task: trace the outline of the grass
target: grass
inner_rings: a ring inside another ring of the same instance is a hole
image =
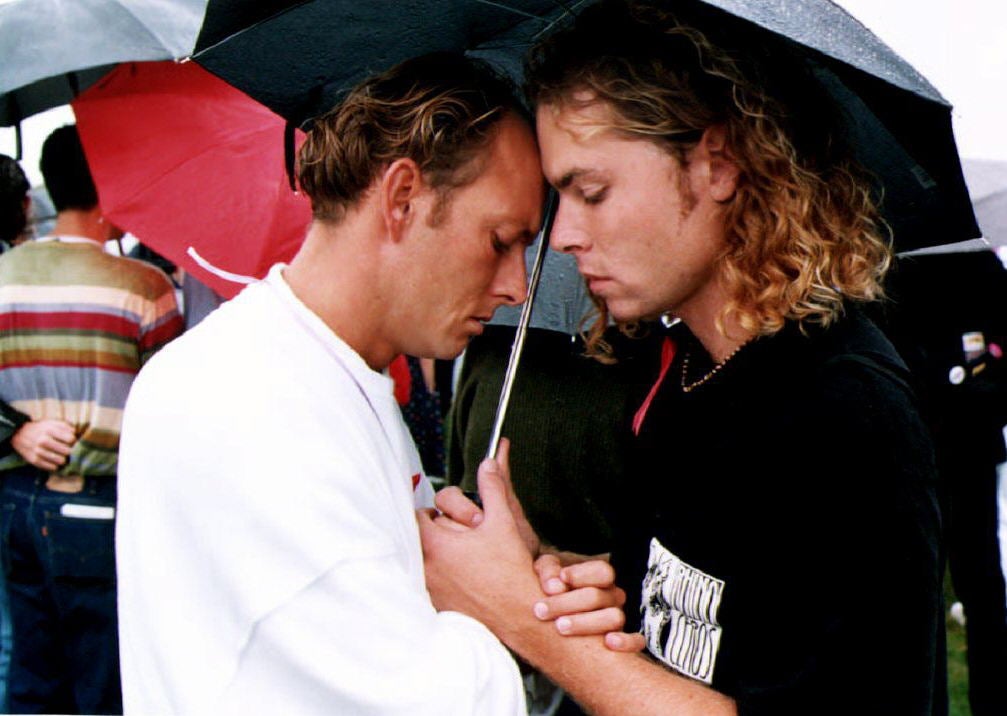
[[[971,710],[968,703],[968,677],[966,657],[966,641],[964,627],[948,617],[947,622],[947,630],[948,687],[950,706],[949,716],[971,716]],[[950,582],[950,578],[945,576],[945,598],[948,607],[956,601]]]

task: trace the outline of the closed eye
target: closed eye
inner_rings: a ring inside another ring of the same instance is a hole
[[[602,202],[605,198],[607,194],[607,188],[591,193],[586,193],[582,194],[584,203],[590,205],[596,205]]]

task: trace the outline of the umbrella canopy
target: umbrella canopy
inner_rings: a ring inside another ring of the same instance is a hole
[[[559,3],[554,0],[373,0],[364,4],[353,0],[308,0],[210,46],[196,45],[195,61],[298,125],[329,108],[343,91],[368,74],[417,54],[437,50],[466,50],[518,75],[522,55],[537,38],[565,21],[588,2]],[[862,164],[878,179],[883,211],[901,250],[979,236],[952,133],[950,106],[922,76],[844,10],[827,0],[668,0],[669,7],[698,3],[751,23],[753,31],[800,46],[815,75],[846,112],[846,128]],[[209,0],[208,16],[218,0]],[[221,27],[216,37],[227,35]]]
[[[923,255],[957,253],[994,250],[1002,259],[1007,260],[1007,161],[1002,161],[983,159],[963,159],[962,165],[973,207],[983,238],[937,245],[915,250],[906,253],[913,256]]]
[[[308,198],[290,190],[284,164],[284,120],[194,63],[124,63],[71,103],[104,212],[108,218],[227,298],[236,294],[250,278],[262,278],[274,262],[290,260],[302,241],[311,218]]]
[[[986,240],[997,249],[1007,248],[1007,161],[982,160],[972,159],[963,161],[963,166],[973,205],[980,228]]]
[[[175,0],[170,4],[157,0],[88,0],[14,0],[0,6],[0,64],[4,69],[0,77],[0,126],[10,126],[35,113],[69,102],[75,95],[112,69],[117,62],[132,60],[159,60],[186,56],[192,51],[204,16],[207,0]]]
[[[1007,247],[1007,188],[976,201],[975,206],[975,212],[984,236],[994,247]]]

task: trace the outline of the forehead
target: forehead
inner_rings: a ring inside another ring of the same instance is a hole
[[[482,172],[474,182],[462,191],[470,190],[473,197],[490,216],[520,224],[523,229],[536,230],[544,191],[543,181],[537,145],[531,127],[523,120],[511,114],[500,121],[498,129],[483,158]]]
[[[608,144],[629,141],[613,132],[612,115],[606,104],[601,102],[593,102],[586,105],[573,106],[549,104],[540,106],[537,111],[536,126],[543,166],[548,179],[553,181],[557,172],[583,155],[604,151]]]
[[[537,130],[543,169],[547,180],[558,188],[562,188],[577,178],[601,172],[624,170],[628,167],[639,169],[639,161],[655,159],[662,167],[669,156],[654,142],[644,137],[630,137],[616,129],[613,111],[606,102],[598,101],[580,105],[541,105],[537,111]]]

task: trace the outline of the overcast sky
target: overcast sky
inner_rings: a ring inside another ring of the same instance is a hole
[[[836,0],[925,75],[954,107],[952,118],[961,157],[1007,160],[1007,3],[1002,0]],[[23,124],[25,149],[22,164],[33,184],[41,183],[38,167],[38,153],[42,140],[53,128],[74,120],[67,107],[30,118]],[[14,155],[14,131],[3,127],[0,131],[0,153]]]

